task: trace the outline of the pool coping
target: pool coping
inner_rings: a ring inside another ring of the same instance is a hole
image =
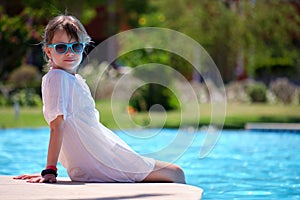
[[[245,129],[248,130],[264,130],[268,131],[269,130],[286,131],[300,131],[300,123],[248,123],[245,125]]]
[[[52,200],[56,199],[63,200],[74,200],[78,199],[95,200],[129,199],[145,199],[154,200],[183,199],[198,200],[202,198],[203,189],[195,186],[183,184],[167,183],[94,183],[72,182],[69,178],[65,177],[63,178],[59,177],[57,184],[37,183],[28,183],[24,180],[14,180],[12,176],[0,176],[0,199],[13,200],[17,200],[21,199],[26,200]]]

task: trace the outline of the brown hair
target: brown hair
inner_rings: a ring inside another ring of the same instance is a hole
[[[53,38],[56,31],[58,30],[62,30],[66,31],[67,35],[79,42],[82,42],[87,44],[91,42],[91,38],[90,37],[87,33],[84,27],[81,23],[76,17],[68,15],[60,15],[49,21],[49,22],[45,29],[44,35],[43,46],[44,47],[49,44],[50,44]]]

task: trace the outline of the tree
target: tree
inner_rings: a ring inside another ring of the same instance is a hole
[[[176,30],[186,34],[197,41],[207,50],[214,60],[219,68],[224,79],[229,81],[232,77],[231,69],[233,68],[234,64],[233,56],[236,51],[235,47],[238,42],[234,30],[236,27],[231,26],[231,23],[235,23],[236,19],[234,17],[235,13],[230,11],[223,2],[217,1],[201,0],[203,1],[189,0],[185,1],[181,0],[176,1],[176,4],[175,5],[171,0],[152,2],[157,9],[157,13],[153,14],[157,17],[156,23],[162,26]],[[152,22],[153,25],[153,16],[145,16],[146,20]],[[189,70],[190,75],[185,76],[192,77],[193,70]],[[177,66],[177,68],[186,68],[186,66]],[[172,10],[167,8],[172,4]],[[145,24],[146,27],[149,24]],[[148,18],[152,20],[147,20]]]
[[[237,69],[241,68],[247,71],[248,75],[254,78],[261,78],[260,74],[268,74],[273,73],[277,76],[282,75],[290,77],[295,76],[299,77],[299,47],[296,47],[300,37],[299,21],[299,12],[296,11],[294,4],[288,1],[269,1],[265,0],[257,1],[228,0],[224,1],[218,0],[213,1],[209,0],[177,0],[175,4],[173,0],[165,0],[163,1],[151,1],[150,6],[155,7],[155,12],[141,17],[144,26],[157,26],[170,28],[186,34],[200,43],[208,52],[212,57],[219,69],[225,82],[238,78]],[[172,5],[172,9],[168,8]]]
[[[54,0],[50,1],[28,0],[16,1],[2,0],[0,8],[0,49],[2,49],[0,56],[0,77],[2,81],[6,80],[11,72],[16,68],[20,66],[22,62],[26,62],[27,58],[31,50],[42,47],[39,45],[42,38],[44,27],[50,18],[59,14],[69,13],[74,15],[81,19],[84,24],[88,22],[95,14],[94,6],[101,4],[104,1],[80,1],[74,4],[74,1],[69,0],[63,1],[65,2]],[[39,50],[37,61],[41,66],[43,64],[41,51]]]
[[[300,57],[299,47],[297,47],[297,39],[299,43],[300,33],[299,27],[300,21],[300,17],[296,10],[294,5],[288,2],[280,1],[258,1],[253,9],[255,13],[248,13],[249,20],[247,20],[248,28],[252,34],[253,42],[248,44],[249,52],[249,57],[252,61],[248,63],[248,71],[253,77],[264,80],[268,84],[274,77],[287,77],[291,79],[299,79],[300,71],[299,55]]]
[[[30,29],[31,29],[30,25],[26,19],[29,19],[28,11],[24,11],[19,15],[13,16],[9,16],[3,12],[3,9],[0,9],[0,15],[1,19],[0,24],[0,47],[2,51],[0,55],[0,76],[1,80],[6,79],[11,71],[17,67],[20,66],[22,59],[26,53],[26,49],[28,44],[33,41],[30,33]]]

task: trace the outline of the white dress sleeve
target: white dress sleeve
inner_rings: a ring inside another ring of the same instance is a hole
[[[69,83],[68,78],[64,73],[59,70],[54,70],[56,71],[50,71],[44,78],[43,76],[42,87],[43,111],[43,113],[46,121],[50,126],[50,122],[57,118],[57,116],[62,115],[63,115],[64,120],[66,119],[68,112],[67,114],[67,109],[69,101],[70,92],[69,88]]]

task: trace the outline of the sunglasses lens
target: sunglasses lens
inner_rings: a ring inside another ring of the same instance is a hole
[[[72,50],[73,48],[74,53],[81,53],[83,50],[83,44],[79,43],[76,43],[72,45]]]
[[[65,44],[57,44],[55,47],[55,51],[60,54],[64,54],[67,50],[67,45]]]

